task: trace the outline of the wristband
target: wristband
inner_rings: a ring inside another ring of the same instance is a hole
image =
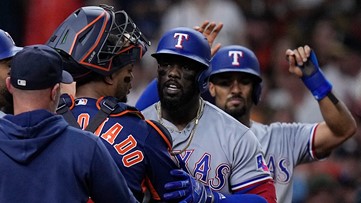
[[[309,60],[311,60],[313,67],[309,67],[311,65],[310,63],[306,63],[308,67],[303,67],[301,67],[302,72],[303,70],[304,76],[301,78],[305,85],[311,92],[315,99],[319,101],[325,97],[330,93],[332,89],[332,85],[325,77],[323,73],[318,64],[317,59],[315,54],[312,50],[311,53]],[[305,69],[310,69],[310,68],[314,69],[310,75],[306,74],[305,73]]]
[[[327,96],[331,101],[333,104],[337,105],[339,101],[334,94],[330,91],[327,95]]]

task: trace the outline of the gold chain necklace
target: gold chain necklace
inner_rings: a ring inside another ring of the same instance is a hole
[[[195,132],[195,130],[199,122],[200,116],[202,115],[204,107],[204,102],[202,98],[200,98],[199,101],[199,106],[196,117],[194,120],[194,124],[189,136],[189,138],[187,138],[188,142],[186,146],[180,151],[178,152],[172,151],[170,152],[172,156],[183,153],[189,146],[194,136]],[[156,104],[156,107],[158,116],[158,120],[161,124],[167,128],[164,124],[162,120],[161,108],[160,101]]]

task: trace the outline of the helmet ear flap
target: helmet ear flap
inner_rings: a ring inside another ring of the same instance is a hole
[[[262,90],[262,85],[261,83],[257,83],[253,85],[252,98],[253,103],[256,105],[259,103]]]
[[[211,72],[211,68],[206,67],[206,69],[201,72],[200,73],[197,78],[197,81],[196,81],[198,85],[200,93],[204,93],[207,89],[208,90],[209,81],[209,77]]]

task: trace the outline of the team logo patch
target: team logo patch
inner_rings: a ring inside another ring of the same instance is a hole
[[[261,170],[266,171],[268,172],[269,170],[264,159],[264,158],[262,154],[261,154],[257,156],[257,170]]]
[[[87,99],[80,99],[76,100],[76,105],[86,105],[87,103]]]
[[[26,80],[17,79],[19,80],[17,80],[17,85],[22,86],[24,86],[25,88],[26,84]]]

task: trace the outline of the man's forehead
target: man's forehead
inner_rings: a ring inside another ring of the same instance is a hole
[[[204,65],[198,62],[183,56],[170,54],[164,54],[164,56],[158,58],[158,62],[160,63],[164,62],[176,64],[181,65],[187,65],[191,67],[193,67],[198,70],[200,69],[201,70],[205,69]]]
[[[180,55],[170,54],[165,54],[161,56],[160,55],[158,61],[163,62],[163,61],[170,62],[188,63],[196,63],[196,62],[192,60]]]

